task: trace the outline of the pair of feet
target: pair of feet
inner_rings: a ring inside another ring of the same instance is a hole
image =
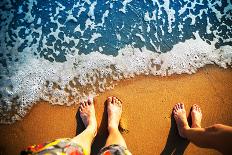
[[[113,129],[118,129],[119,123],[121,117],[122,111],[122,105],[120,100],[115,97],[108,97],[107,102],[108,123],[108,130]],[[96,136],[97,128],[97,124],[95,114],[95,110],[93,102],[91,100],[87,100],[89,101],[82,102],[80,106],[80,115],[84,124],[86,128],[88,127],[92,129]],[[178,103],[174,106],[173,110],[174,118],[175,118],[179,133],[181,137],[185,138],[185,130],[190,128],[190,127],[187,120],[186,111],[183,103]],[[192,124],[191,128],[201,128],[202,113],[200,108],[197,104],[193,104],[191,112]]]
[[[186,130],[190,128],[190,127],[187,120],[186,111],[183,103],[178,103],[174,106],[173,111],[174,116],[178,129],[179,133],[181,137],[186,138],[185,133]],[[191,114],[192,124],[191,128],[201,128],[202,113],[200,107],[196,104],[194,104],[191,109]]]
[[[122,106],[121,102],[118,98],[114,97],[108,97],[107,100],[107,104],[108,122],[108,130],[113,129],[118,129],[119,124],[122,112]],[[79,112],[80,110],[80,115],[85,126],[87,129],[87,127],[92,129],[95,136],[97,132],[97,123],[95,114],[95,110],[93,102],[89,99],[87,100],[89,101],[81,102]]]

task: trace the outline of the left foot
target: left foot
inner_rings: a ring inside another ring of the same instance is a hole
[[[79,109],[80,113],[80,117],[81,117],[84,124],[86,128],[88,128],[92,130],[94,134],[94,136],[96,135],[97,131],[97,125],[95,113],[95,110],[93,102],[89,99],[87,100],[89,101],[85,101],[81,103],[80,102],[80,107]]]
[[[185,130],[190,128],[187,121],[186,112],[185,108],[183,103],[178,103],[174,106],[173,111],[174,117],[178,128],[179,134],[181,137],[185,138],[185,132],[184,132]]]

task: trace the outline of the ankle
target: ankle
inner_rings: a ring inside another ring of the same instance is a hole
[[[86,130],[91,131],[89,132],[93,134],[93,137],[95,137],[97,133],[97,128],[94,126],[91,125],[87,126]]]
[[[186,135],[187,131],[191,128],[188,126],[183,126],[181,129],[181,135],[180,133],[181,137],[187,138],[186,137],[187,133]]]
[[[108,127],[108,131],[111,132],[119,131],[118,126],[114,126],[110,125]]]
[[[201,125],[199,124],[195,124],[197,123],[191,125],[193,126],[190,127],[195,128],[201,128]]]

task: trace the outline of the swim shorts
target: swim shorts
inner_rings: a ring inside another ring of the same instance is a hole
[[[21,152],[21,155],[35,155],[33,154],[42,155],[66,155],[64,154],[73,155],[85,155],[87,154],[83,147],[82,147],[74,142],[69,138],[65,138],[61,139],[57,139],[51,142],[46,143],[42,144],[34,145],[27,147],[27,149]]]
[[[51,142],[46,143],[37,145],[34,145],[27,147],[27,149],[21,152],[21,155],[46,155],[70,155],[87,155],[87,154],[84,148],[72,141],[71,140],[70,138],[65,138],[61,139],[58,139]],[[102,148],[98,154],[99,155],[132,155],[127,148],[124,147],[119,145],[113,144],[115,145],[112,145]]]
[[[112,145],[110,145],[101,149],[98,155],[132,155],[128,149],[120,145],[114,144]]]

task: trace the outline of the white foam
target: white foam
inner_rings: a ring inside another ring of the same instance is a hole
[[[76,100],[81,100],[90,95],[94,96],[99,92],[103,92],[114,87],[114,80],[118,80],[133,77],[136,75],[145,74],[149,74],[165,76],[175,74],[187,73],[191,74],[196,72],[196,70],[208,64],[212,64],[214,63],[225,68],[231,65],[231,60],[232,56],[231,51],[232,50],[231,46],[225,46],[217,50],[213,46],[206,43],[196,34],[196,39],[190,39],[182,43],[176,44],[169,52],[160,54],[150,51],[145,48],[140,49],[127,46],[119,51],[118,55],[116,57],[104,55],[99,52],[92,52],[87,55],[82,54],[70,55],[67,56],[67,61],[63,63],[53,62],[52,63],[42,58],[35,58],[33,55],[21,53],[21,58],[23,62],[17,64],[15,70],[15,74],[10,77],[14,87],[10,93],[13,94],[20,94],[19,99],[21,102],[20,108],[24,109],[17,114],[22,117],[26,114],[25,109],[33,103],[41,99],[51,102],[53,104],[69,105],[74,104]],[[82,92],[79,87],[85,88],[92,87],[88,92]],[[59,85],[59,89],[53,87],[52,83]],[[93,38],[97,38],[98,34],[94,34]],[[46,81],[51,85],[46,87]],[[73,100],[68,100],[71,95]],[[27,48],[24,50],[31,50],[31,48]],[[69,85],[71,81],[74,85]]]
[[[29,11],[25,12],[25,16],[24,20],[29,23],[33,22],[35,17],[33,17],[31,13],[33,5],[36,4],[37,4],[37,0],[32,0],[27,2],[28,6],[28,10]]]
[[[81,34],[82,37],[84,33],[83,29],[82,31],[79,24],[74,30],[74,32],[80,32]]]
[[[22,6],[19,6],[17,14],[18,13],[19,14],[23,13]]]
[[[104,22],[105,24],[105,19],[107,18],[109,14],[109,10],[106,10],[103,14],[101,20],[102,22],[96,25],[99,26],[103,26]]]
[[[151,29],[149,23],[147,26],[147,33],[149,33]]]
[[[72,21],[77,22],[77,18],[72,15],[74,14],[69,13],[67,17],[66,21]]]
[[[136,32],[135,36],[139,37],[141,41],[145,42],[145,39],[141,34],[137,33]]]
[[[84,7],[80,7],[80,9],[79,9],[77,17],[78,17],[82,14],[81,13],[85,11],[87,9]]]
[[[148,10],[144,15],[144,20],[146,21],[150,21],[151,19],[149,16]]]
[[[209,22],[209,18],[207,16],[207,24],[206,29],[206,33],[211,34],[212,33],[210,29],[212,26],[213,25]]]
[[[164,0],[164,5],[163,6],[168,16],[168,32],[171,33],[172,31],[172,23],[175,22],[175,10],[168,7],[170,7],[170,0]]]
[[[96,1],[92,3],[91,4],[89,8],[88,16],[92,19],[95,20],[94,10],[96,5],[97,5],[97,1]]]
[[[103,36],[99,33],[94,33],[90,36],[92,37],[89,42],[90,43],[95,43],[95,40]]]
[[[132,2],[132,0],[124,0],[122,4],[124,6],[120,9],[118,10],[122,12],[125,14],[126,12],[126,7],[128,3]]]
[[[121,35],[117,33],[116,36],[119,41],[121,40]]]
[[[37,24],[41,24],[41,18],[38,18],[37,23]]]

